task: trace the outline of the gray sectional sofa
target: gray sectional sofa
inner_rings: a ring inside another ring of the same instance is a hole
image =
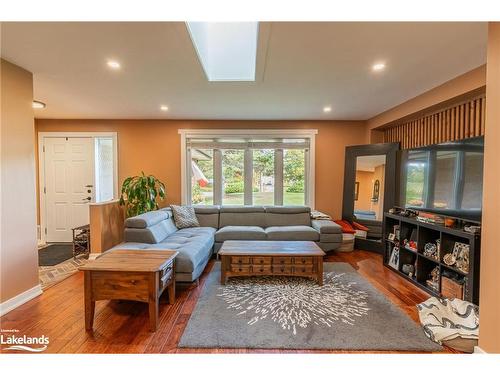
[[[173,249],[179,252],[176,262],[176,279],[180,281],[193,282],[199,277],[213,253],[217,253],[225,240],[288,240],[315,241],[325,252],[337,249],[342,244],[342,234],[340,226],[329,220],[310,220],[310,207],[291,206],[195,206],[195,211],[201,227],[179,229],[175,226],[170,208],[150,212],[126,219],[125,223],[124,238],[125,242],[114,247],[124,249]]]

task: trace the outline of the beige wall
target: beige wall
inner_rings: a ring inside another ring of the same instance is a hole
[[[33,93],[32,73],[1,59],[1,201],[0,267],[1,272],[0,301],[3,302],[38,285],[38,267],[36,229],[35,177],[34,134],[34,116],[32,107]]]
[[[375,167],[374,171],[368,171],[356,170],[356,182],[359,182],[359,194],[358,199],[355,203],[354,208],[356,210],[369,210],[375,212],[377,220],[382,220],[383,216],[384,194],[384,189],[385,165],[380,165]],[[377,179],[380,183],[379,198],[379,202],[372,202],[374,184]]]
[[[356,210],[371,210],[371,201],[373,190],[374,172],[357,170],[356,173],[356,182],[359,182],[359,188],[358,199],[359,200],[355,201],[354,208]]]
[[[142,172],[153,174],[167,185],[167,199],[165,204],[180,203],[181,195],[180,137],[177,130],[181,128],[226,128],[313,129],[318,129],[316,140],[316,208],[326,212],[336,218],[341,218],[345,146],[367,143],[365,123],[349,121],[229,121],[121,120],[36,120],[36,131],[114,131],[118,133],[118,147],[119,177],[120,183],[128,176]]]
[[[487,99],[486,112],[485,139],[484,177],[483,194],[483,222],[481,254],[480,309],[480,327],[479,346],[487,352],[500,353],[500,255],[498,231],[500,227],[500,200],[498,196],[500,191],[500,165],[498,153],[500,147],[500,23],[490,23],[489,27],[487,69],[487,84],[486,95]]]
[[[391,122],[441,103],[453,98],[484,86],[486,83],[486,65],[483,65],[451,80],[401,104],[377,115],[367,121],[368,127],[367,132],[371,143],[381,142],[382,137],[381,133],[373,130]]]

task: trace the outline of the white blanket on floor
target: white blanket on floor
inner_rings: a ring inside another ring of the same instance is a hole
[[[432,340],[438,343],[460,337],[466,339],[478,339],[479,327],[479,322],[478,307],[472,303],[458,299],[441,299],[432,297],[417,306],[419,313],[420,320],[426,335]]]

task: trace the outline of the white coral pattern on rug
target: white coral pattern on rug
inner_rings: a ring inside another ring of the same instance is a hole
[[[353,325],[357,318],[368,314],[367,300],[367,293],[354,287],[357,283],[341,281],[344,274],[329,272],[324,274],[324,286],[319,286],[313,280],[297,277],[255,277],[235,279],[230,279],[226,285],[220,288],[220,296],[228,305],[228,309],[235,310],[238,315],[244,315],[249,317],[248,324],[252,325],[262,320],[271,319],[286,330],[291,330],[295,336],[298,328],[307,328],[309,324],[323,325],[331,327],[334,322],[340,321],[346,324]]]

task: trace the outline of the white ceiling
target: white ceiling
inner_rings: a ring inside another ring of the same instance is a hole
[[[374,172],[374,171],[376,167],[384,164],[385,165],[386,160],[386,156],[384,155],[371,155],[367,156],[358,156],[356,159],[356,169],[357,171],[361,171]]]
[[[292,22],[260,24],[256,82],[207,82],[184,23],[174,22],[152,23],[107,23],[2,23],[0,56],[33,72],[35,99],[45,102],[48,108],[36,111],[37,118],[100,118],[245,119],[367,119],[449,80],[486,62],[487,24],[483,23],[311,23]],[[106,59],[117,59],[122,65],[121,71],[111,71],[106,65]],[[371,71],[371,65],[379,61],[386,61],[387,69],[377,74]],[[160,112],[160,104],[168,105],[169,112]],[[332,105],[332,113],[323,113],[322,108]]]

